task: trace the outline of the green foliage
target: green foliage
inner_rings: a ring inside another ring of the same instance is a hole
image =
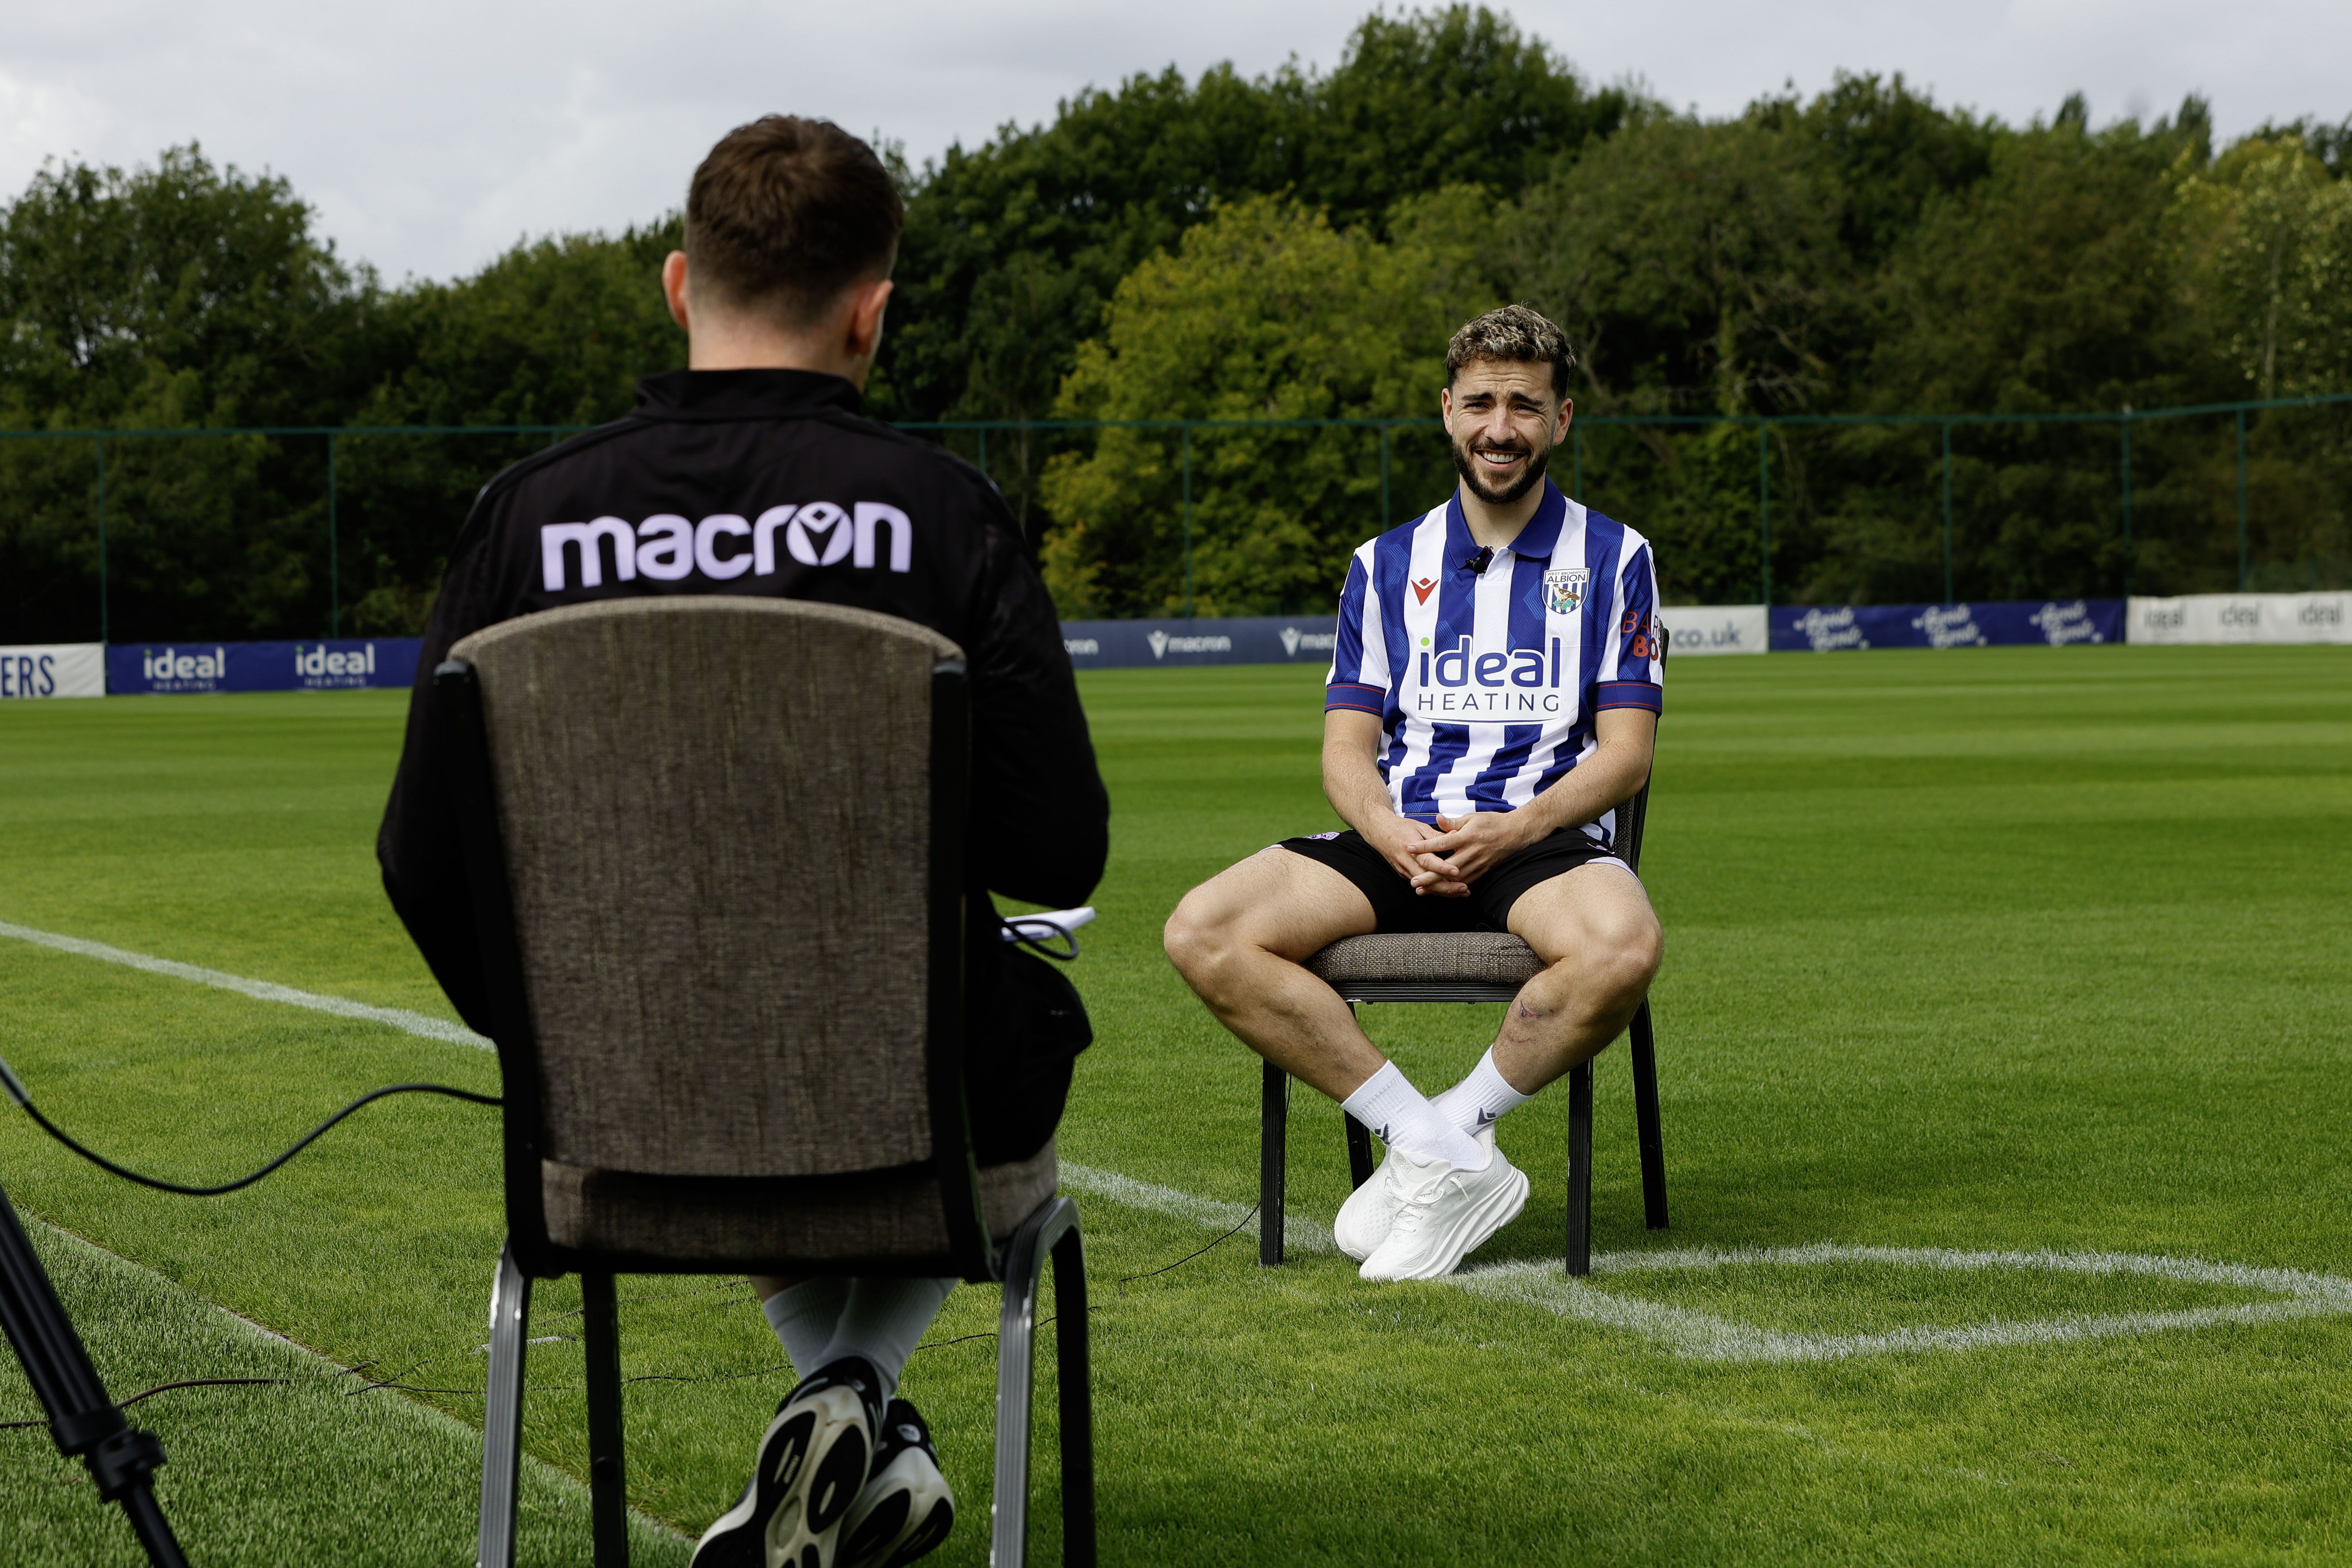
[[[1271,193],[1328,209],[1339,226],[1379,226],[1400,199],[1473,182],[1507,192],[1536,177],[1552,158],[1614,128],[1629,103],[1622,91],[1591,92],[1552,51],[1486,8],[1457,5],[1441,11],[1368,17],[1328,77],[1286,68],[1254,82],[1220,65],[1189,84],[1178,70],[1132,77],[1113,91],[1090,89],[1062,104],[1055,123],[1024,131],[1009,125],[979,150],[951,149],[912,191],[898,272],[900,293],[883,364],[903,418],[1040,418],[1123,277],[1224,202]],[[1024,329],[1007,330],[1006,305]]]
[[[2207,312],[2218,351],[2242,377],[2248,394],[2265,399],[2340,390],[2352,382],[2352,184],[2332,176],[2326,164],[2293,138],[2242,141],[2207,170],[2190,170],[2179,182],[2174,219],[2189,253],[2183,259],[2184,283],[2193,305]]]
[[[2075,414],[2352,389],[2352,121],[2273,126],[2216,154],[2201,100],[2156,122],[2095,125],[2080,96],[2021,128],[1937,104],[1899,78],[1841,75],[1818,96],[1770,95],[1724,121],[1676,114],[1627,89],[1591,89],[1553,48],[1482,6],[1370,15],[1329,70],[1142,72],[910,173],[898,288],[868,402],[897,420],[1423,415],[1446,331],[1486,303],[1525,298],[1560,320],[1578,353],[1581,497],[1653,537],[1669,599],[1748,598],[1761,580],[1753,431],[1594,425],[1594,416],[1801,417],[1826,413]],[[214,166],[192,145],[136,171],[54,163],[0,213],[0,424],[16,428],[339,426],[332,565],[323,437],[109,439],[104,491],[112,632],[123,640],[416,630],[474,490],[548,436],[362,434],[386,424],[595,423],[626,411],[635,379],[683,362],[655,279],[679,221],[525,242],[466,278],[392,287],[335,256],[285,181]],[[2214,590],[2238,581],[2235,421],[2135,425],[2128,544],[2116,423],[1957,427],[1948,475],[1935,428],[1775,426],[1769,445],[1774,591],[1806,602],[1937,597],[1946,590],[1941,496],[1950,481],[1952,589],[1962,597]],[[1000,483],[1066,607],[1117,614],[1325,605],[1353,543],[1435,502],[1454,482],[1441,434],[1414,426],[1390,442],[1384,510],[1378,437],[1333,430],[1195,434],[1189,601],[1180,442],[1172,434],[1001,430],[948,437]],[[90,637],[99,630],[99,452],[91,441],[0,442],[0,640]],[[2270,587],[2318,587],[2352,574],[2352,409],[2263,413],[2248,427],[2246,491],[2253,578]]]
[[[151,171],[47,164],[0,220],[0,309],[12,329],[0,341],[0,417],[11,425],[128,423],[152,417],[217,425],[303,423],[322,399],[351,392],[355,330],[376,298],[372,275],[352,275],[310,231],[311,212],[282,178],[246,176],[234,168],[215,169],[194,145],[167,151]]]
[[[152,170],[50,165],[0,220],[0,427],[200,429],[241,425],[594,423],[625,412],[640,375],[683,365],[683,343],[654,286],[661,256],[677,243],[677,218],[609,237],[569,235],[520,246],[469,278],[386,292],[368,268],[349,269],[312,234],[313,214],[283,181],[215,166],[194,146],[167,151]],[[105,498],[110,631],[118,640],[321,633],[330,624],[326,443],[322,436],[108,439]],[[472,495],[492,473],[547,442],[545,437],[349,437],[338,444],[341,621],[350,632],[416,632]],[[8,639],[89,638],[98,634],[97,444],[16,440],[0,445],[0,612]]]
[[[1507,194],[1537,180],[1556,157],[1605,136],[1624,119],[1632,101],[1622,89],[1589,90],[1567,61],[1486,7],[1456,4],[1439,11],[1370,16],[1356,30],[1339,65],[1328,78],[1310,83],[1297,193],[1303,200],[1327,207],[1342,225],[1376,225],[1406,196],[1473,183]]]
[[[1104,338],[1085,344],[1055,412],[1067,419],[1318,420],[1429,414],[1443,381],[1444,343],[1461,319],[1496,301],[1444,288],[1444,256],[1406,240],[1388,246],[1286,202],[1263,196],[1225,207],[1184,236],[1179,254],[1149,259],[1118,286]],[[1185,577],[1181,438],[1171,430],[1106,429],[1088,455],[1064,455],[1047,469],[1044,497],[1061,524],[1045,554],[1048,581],[1065,612],[1259,613],[1333,603],[1349,551],[1376,528],[1380,494],[1376,434],[1362,429],[1237,427],[1192,434],[1192,580]],[[1475,220],[1487,202],[1475,186],[1444,193],[1435,204]]]
[[[193,146],[168,151],[152,170],[48,164],[0,219],[0,426],[191,428],[315,422],[321,408],[345,404],[362,385],[381,330],[373,276],[350,271],[310,232],[311,213],[282,180],[215,168]],[[269,630],[306,623],[319,607],[324,550],[318,451],[283,442],[238,435],[216,440],[110,443],[107,478],[117,636],[170,635],[201,622]],[[97,548],[90,523],[98,471],[91,444],[17,441],[0,450],[0,481],[11,501],[0,515],[0,612],[14,636],[95,635]]]
[[[639,377],[685,366],[685,339],[668,315],[657,285],[661,258],[681,243],[681,221],[676,217],[612,236],[574,235],[520,244],[467,279],[415,286],[387,302],[400,352],[351,417],[352,425],[594,424],[617,417],[632,407]],[[341,441],[344,584],[352,631],[410,634],[421,629],[452,543],[478,488],[495,471],[557,439],[550,436],[400,435]]]
[[[1505,227],[1510,275],[1521,293],[1563,326],[1578,353],[1583,407],[1591,413],[1796,412],[1815,406],[1832,383],[1825,352],[1838,307],[1850,299],[1848,260],[1839,243],[1842,193],[1803,139],[1745,121],[1717,126],[1662,115],[1644,117],[1522,195]]]
[[[1217,66],[1190,83],[1174,68],[1072,98],[1049,126],[1005,129],[980,149],[952,148],[912,189],[891,321],[877,377],[877,409],[901,419],[1045,419],[1056,404],[1062,380],[1077,367],[1079,344],[1101,329],[1119,281],[1225,204],[1269,194],[1328,211],[1335,226],[1380,234],[1399,202],[1472,182],[1507,193],[1621,120],[1630,101],[1622,90],[1591,91],[1562,59],[1488,9],[1457,5],[1443,10],[1366,18],[1328,76],[1286,68],[1255,81]],[[1046,460],[1066,444],[1035,439],[994,444],[991,470],[1025,519],[1034,511]]]

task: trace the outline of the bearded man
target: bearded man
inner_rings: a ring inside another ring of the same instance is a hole
[[[1165,950],[1218,1019],[1265,1059],[1336,1100],[1388,1145],[1382,1166],[1341,1207],[1334,1235],[1368,1281],[1442,1277],[1520,1212],[1529,1183],[1495,1147],[1496,1120],[1601,1051],[1631,1020],[1658,968],[1663,934],[1639,880],[1613,852],[1614,810],[1647,780],[1662,696],[1654,559],[1640,534],[1569,498],[1545,476],[1549,455],[1570,429],[1571,353],[1559,327],[1528,307],[1509,306],[1472,319],[1449,342],[1441,406],[1461,482],[1445,503],[1355,551],[1339,605],[1337,653],[1328,677],[1322,766],[1325,794],[1349,831],[1288,838],[1192,890],[1166,924]],[[1516,996],[1491,1048],[1468,1077],[1427,1098],[1368,1040],[1341,998],[1301,964],[1332,941],[1370,932],[1507,931],[1523,938],[1547,967]]]

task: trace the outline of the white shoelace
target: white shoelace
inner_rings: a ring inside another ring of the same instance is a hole
[[[1403,1196],[1392,1229],[1416,1232],[1422,1220],[1440,1196],[1440,1191],[1446,1178],[1454,1173],[1450,1170],[1430,1179],[1417,1189]]]

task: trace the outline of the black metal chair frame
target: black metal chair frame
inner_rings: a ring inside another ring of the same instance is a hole
[[[1015,1568],[1025,1560],[1036,1301],[1047,1257],[1055,1268],[1065,1563],[1091,1568],[1097,1560],[1087,1294],[1077,1207],[1066,1195],[1048,1198],[1001,1245],[989,1238],[971,1142],[963,1070],[963,849],[970,745],[966,668],[961,660],[943,660],[933,668],[927,1053],[934,1172],[942,1197],[949,1252],[935,1259],[826,1260],[797,1270],[792,1259],[755,1258],[703,1262],[570,1249],[548,1239],[541,1184],[539,1051],[526,996],[477,674],[471,664],[452,659],[435,671],[435,688],[457,737],[461,830],[504,1086],[504,1180],[509,1234],[495,1271],[477,1568],[512,1568],[528,1313],[532,1280],[580,1273],[583,1295],[593,1554],[595,1568],[624,1568],[628,1553],[615,1273],[796,1272],[944,1275],[1002,1283],[991,1563]],[[761,1179],[781,1203],[839,1189],[840,1177]]]

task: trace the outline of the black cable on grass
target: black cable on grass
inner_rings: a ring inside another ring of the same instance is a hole
[[[173,1183],[131,1171],[84,1146],[41,1113],[5,1060],[0,1060],[0,1088],[49,1135],[70,1151],[115,1176],[156,1190],[194,1197],[220,1196],[251,1186],[276,1171],[334,1125],[373,1101],[404,1092],[433,1093],[494,1107],[501,1105],[500,1098],[438,1084],[411,1083],[380,1087],[346,1105],[264,1166],[236,1180],[206,1187]],[[1259,1212],[1255,1204],[1232,1228],[1189,1254],[1158,1269],[1116,1279],[1114,1287],[1162,1275],[1200,1258],[1240,1233]],[[198,1379],[157,1385],[120,1403],[119,1409],[154,1394],[182,1387],[286,1384],[289,1379]],[[712,1375],[639,1375],[623,1382],[664,1381],[688,1383],[735,1380],[784,1369],[782,1365],[741,1373]],[[363,1383],[352,1396],[382,1390],[452,1395],[478,1394],[482,1390],[430,1388],[406,1384],[398,1377]],[[1015,934],[1021,944],[1064,961],[1076,956],[1076,938],[1058,926],[1052,928],[1069,945],[1067,953],[1054,951],[1027,934]],[[649,1293],[630,1300],[656,1300],[732,1289],[740,1282],[732,1280],[677,1291]],[[917,1351],[998,1337],[992,1331],[917,1345]],[[47,1425],[46,1421],[0,1422],[0,1430]],[[357,1375],[373,1362],[364,1362],[341,1375]],[[557,1315],[558,1319],[579,1315],[581,1309]],[[1039,1328],[1057,1321],[1050,1316],[1039,1322]],[[1095,1303],[1088,1311],[1100,1312],[1107,1303]],[[429,1366],[452,1358],[444,1357],[421,1364]]]
[[[1231,1229],[1190,1254],[1159,1269],[1121,1278],[1112,1281],[1115,1288],[1133,1281],[1158,1277],[1197,1259],[1240,1233],[1258,1213],[1258,1207],[1254,1205]],[[941,1348],[968,1342],[999,1337],[994,1332],[983,1332],[939,1342],[928,1342],[913,1348],[917,1351],[932,1348]],[[1057,1321],[1058,1314],[1039,1320],[1034,1326],[1040,1329]],[[1089,1304],[1089,1314],[1105,1310],[1109,1303],[1097,1302]]]
[[[1115,1286],[1154,1277],[1170,1271],[1202,1256],[1241,1232],[1258,1213],[1258,1206],[1253,1205],[1235,1226],[1191,1254],[1160,1269],[1139,1274],[1128,1276],[1113,1281]]]
[[[791,1369],[787,1362],[740,1372],[700,1375],[662,1374],[638,1375],[622,1379],[624,1384],[666,1382],[690,1384],[740,1380]],[[1192,1252],[1158,1269],[1113,1281],[1114,1287],[1158,1277],[1194,1260],[1239,1234],[1258,1213],[1255,1205],[1231,1229]],[[459,1396],[480,1396],[485,1390],[474,1388],[444,1388],[407,1384],[400,1375],[379,1381],[363,1381],[362,1386],[348,1391],[346,1397],[386,1390],[400,1392]],[[198,1379],[157,1385],[119,1403],[118,1408],[125,1407],[155,1394],[183,1387],[247,1385],[285,1385],[293,1380],[281,1378],[247,1378],[239,1379]],[[652,1292],[632,1299],[641,1301],[661,1300],[731,1288],[741,1281],[729,1281],[675,1292]],[[961,1343],[999,1337],[993,1331],[961,1335],[949,1340],[926,1343],[914,1347],[915,1351],[947,1347]],[[553,1385],[533,1384],[529,1386],[534,1392],[556,1392],[576,1390],[585,1385]],[[0,1422],[0,1430],[47,1426],[47,1420]],[[375,1364],[372,1360],[350,1368],[341,1369],[339,1375],[363,1376],[365,1369]],[[257,1179],[302,1147],[299,1145],[247,1181]],[[445,1355],[412,1367],[412,1371],[457,1358]],[[1057,1314],[1038,1321],[1036,1327],[1043,1328],[1056,1321]],[[1089,1312],[1103,1311],[1108,1303],[1091,1303]],[[556,1320],[579,1315],[579,1310],[558,1314]],[[398,1088],[435,1089],[438,1086],[398,1086]],[[338,1113],[338,1120],[363,1100]],[[457,1091],[443,1091],[478,1099]],[[378,1095],[397,1090],[377,1091]],[[317,1131],[332,1124],[332,1119]],[[5,1071],[5,1063],[0,1061],[0,1071]],[[30,1104],[21,1101],[29,1112]]]
[[[502,1104],[500,1098],[439,1084],[404,1082],[374,1090],[350,1103],[268,1164],[244,1177],[214,1186],[188,1186],[149,1176],[129,1169],[86,1147],[47,1118],[31,1101],[27,1091],[4,1061],[0,1059],[0,1088],[49,1135],[70,1151],[115,1176],[150,1188],[183,1196],[204,1197],[226,1195],[255,1184],[276,1171],[337,1124],[368,1103],[393,1095],[410,1092],[431,1093],[494,1107]]]
[[[288,1378],[201,1378],[177,1381],[153,1386],[115,1403],[113,1409],[121,1410],[160,1393],[186,1388],[206,1386],[256,1385],[288,1385],[294,1380]],[[46,1418],[0,1422],[0,1430],[48,1427],[51,1423]]]
[[[481,1388],[442,1388],[406,1383],[405,1376],[460,1357],[454,1354],[415,1364],[400,1374],[348,1391],[348,1396],[385,1390],[425,1394],[482,1396]],[[788,1361],[742,1371],[719,1374],[642,1374],[622,1379],[625,1384],[659,1382],[691,1384],[741,1380],[792,1370]],[[1244,1230],[1259,1210],[1254,1205],[1232,1228],[1198,1249],[1165,1266],[1113,1281],[1114,1287],[1161,1276],[1200,1258]],[[729,1290],[747,1281],[730,1279],[678,1291],[651,1292],[625,1300],[655,1301]],[[919,1344],[913,1349],[918,1352],[999,1337],[992,1330]],[[528,1386],[532,1393],[574,1391],[585,1385],[530,1383]],[[549,1322],[580,1315],[581,1309],[556,1314]],[[1089,1313],[1105,1310],[1111,1303],[1090,1302]],[[1058,1320],[1056,1314],[1037,1321],[1040,1329]]]

